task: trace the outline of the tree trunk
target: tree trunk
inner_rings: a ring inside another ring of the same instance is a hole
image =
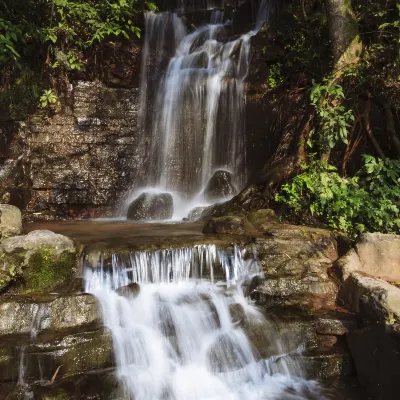
[[[347,65],[358,62],[362,49],[362,43],[360,39],[356,18],[351,6],[351,0],[326,0],[328,14],[328,18],[330,37],[332,44],[336,73],[340,74],[341,70]]]

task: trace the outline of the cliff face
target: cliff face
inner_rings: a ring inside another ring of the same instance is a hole
[[[2,127],[0,157],[2,180],[0,195],[3,202],[8,202],[24,209],[26,218],[36,220],[66,218],[83,218],[116,215],[118,203],[129,189],[142,184],[145,173],[146,154],[140,154],[139,140],[146,141],[137,130],[140,94],[139,84],[142,44],[135,40],[130,43],[119,45],[106,44],[101,56],[89,61],[86,72],[75,74],[59,95],[62,105],[55,115],[48,117],[39,112],[24,123],[7,123]],[[260,48],[254,40],[253,58],[246,87],[248,93],[246,108],[246,160],[247,175],[251,176],[261,168],[272,155],[276,147],[267,133],[269,117],[265,112],[265,105],[260,103],[264,89],[263,84],[265,77],[263,61],[260,61]],[[233,17],[232,38],[250,29],[257,7],[248,1],[237,5],[226,7],[226,14]],[[184,18],[189,26],[195,26],[210,19],[211,10],[184,10]]]
[[[69,106],[65,106],[63,111],[48,119],[39,115],[35,116],[13,136],[11,158],[22,156],[23,171],[19,193],[13,196],[14,202],[18,201],[37,219],[52,219],[58,217],[87,217],[107,214],[108,210],[115,205],[120,195],[130,188],[131,184],[140,174],[139,158],[136,152],[138,138],[135,131],[138,109],[138,88],[110,88],[99,82],[77,81],[71,85],[71,89],[67,95]],[[15,174],[8,179],[16,179]],[[20,141],[20,147],[15,143]]]

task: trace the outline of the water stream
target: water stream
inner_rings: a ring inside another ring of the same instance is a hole
[[[254,30],[232,39],[231,21],[225,18],[222,10],[214,9],[211,14],[210,21],[192,31],[187,28],[185,18],[169,12],[157,13],[148,12],[145,17],[145,41],[142,56],[139,127],[141,138],[139,154],[143,155],[146,172],[139,187],[134,187],[127,200],[125,207],[142,192],[151,190],[172,193],[181,202],[188,202],[191,206],[205,203],[202,191],[216,170],[225,170],[231,173],[234,186],[238,189],[243,188],[246,178],[245,131],[245,95],[244,84],[250,61],[250,40],[270,17],[270,0],[261,0],[254,26]],[[183,2],[180,8],[185,11],[193,8],[191,2]],[[207,3],[207,8],[213,6]]]
[[[86,291],[94,293],[101,303],[104,323],[111,330],[117,366],[117,375],[123,385],[126,397],[134,400],[167,399],[181,400],[232,399],[244,400],[277,399],[324,399],[317,383],[296,377],[283,361],[278,366],[276,354],[268,359],[260,358],[241,324],[232,317],[233,308],[243,310],[243,319],[261,321],[264,317],[243,294],[241,284],[260,272],[258,263],[252,254],[247,254],[242,248],[220,249],[212,244],[169,250],[136,251],[122,256],[113,255],[111,264],[106,265],[100,262],[97,268],[87,267],[85,273]],[[132,282],[140,283],[140,293],[131,296],[120,295],[117,289]],[[280,348],[279,339],[271,327],[270,340],[276,342],[276,348]]]

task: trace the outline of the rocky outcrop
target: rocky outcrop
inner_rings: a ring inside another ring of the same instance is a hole
[[[127,218],[130,220],[164,220],[169,219],[172,217],[174,209],[172,195],[168,193],[161,193],[157,194],[147,193],[142,193],[139,197],[134,200],[129,206],[127,214]]]
[[[382,280],[361,274],[353,271],[343,284],[339,292],[338,299],[354,311],[359,313],[365,319],[382,322],[389,321],[395,321],[400,322],[400,289]]]
[[[208,234],[223,234],[240,235],[244,235],[248,233],[248,231],[245,226],[245,221],[242,217],[228,216],[224,216],[226,217],[213,218],[207,221],[203,229],[203,233]]]
[[[384,277],[386,279],[393,281],[400,281],[400,235],[368,233],[361,236],[355,247],[358,256],[362,266],[362,271],[374,276]]]
[[[77,295],[68,295],[49,300],[49,299],[39,297],[37,301],[22,297],[15,297],[0,302],[0,335],[36,335],[49,330],[53,332],[67,330],[72,330],[81,331],[87,329],[99,328],[101,325],[101,314],[99,304],[93,295],[87,294],[81,294]]]
[[[140,136],[136,129],[139,99],[137,74],[135,80],[126,88],[118,87],[108,87],[98,81],[76,81],[71,84],[68,91],[59,95],[63,100],[62,111],[49,118],[39,114],[31,118],[25,125],[18,128],[10,137],[6,153],[7,158],[15,160],[22,157],[20,162],[23,166],[24,176],[17,181],[10,182],[9,186],[18,187],[19,200],[18,204],[24,213],[26,219],[47,220],[66,218],[88,218],[108,214],[111,209],[132,186],[133,182],[140,184],[143,173],[142,169],[143,155],[138,154]],[[110,67],[106,72],[114,75],[108,79],[114,81],[117,86],[116,78],[123,85],[125,80],[130,78]],[[12,191],[10,203],[15,204],[17,200]]]
[[[400,235],[384,234],[368,233],[361,236],[357,241],[354,248],[350,250],[336,262],[332,271],[341,283],[347,279],[351,272],[360,272],[375,277],[382,278],[386,280],[395,282],[400,280]]]
[[[59,285],[63,284],[73,276],[75,265],[75,258],[76,252],[74,244],[71,239],[59,234],[45,230],[34,231],[22,236],[16,236],[3,240],[0,244],[0,290],[4,288],[12,281],[18,279],[22,279],[25,285],[25,290],[40,292],[52,290]]]
[[[22,219],[20,210],[16,207],[10,205],[4,204],[0,204],[0,240],[8,237],[17,235],[21,234],[22,230]]]
[[[266,280],[254,291],[253,296],[259,303],[267,305],[281,304],[320,308],[334,303],[337,291],[337,286],[328,275],[328,270],[337,256],[336,241],[334,235],[328,230],[295,226],[282,224],[261,224],[264,235],[255,238],[254,248],[261,262]]]
[[[204,190],[203,194],[206,200],[207,201],[211,202],[219,200],[226,198],[231,197],[235,194],[236,190],[232,182],[233,178],[231,173],[227,171],[223,170],[217,170],[209,180]]]

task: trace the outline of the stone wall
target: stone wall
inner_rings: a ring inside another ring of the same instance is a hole
[[[22,145],[7,155],[15,161],[22,154],[24,169],[23,185],[27,193],[21,205],[26,207],[27,214],[36,219],[53,219],[59,217],[84,217],[109,214],[112,208],[140,175],[141,157],[136,153],[139,137],[136,133],[139,89],[110,88],[99,82],[77,81],[70,87],[70,92],[66,94],[67,101],[61,112],[50,118],[40,115],[36,115],[15,133],[13,141],[17,142],[19,137]]]

